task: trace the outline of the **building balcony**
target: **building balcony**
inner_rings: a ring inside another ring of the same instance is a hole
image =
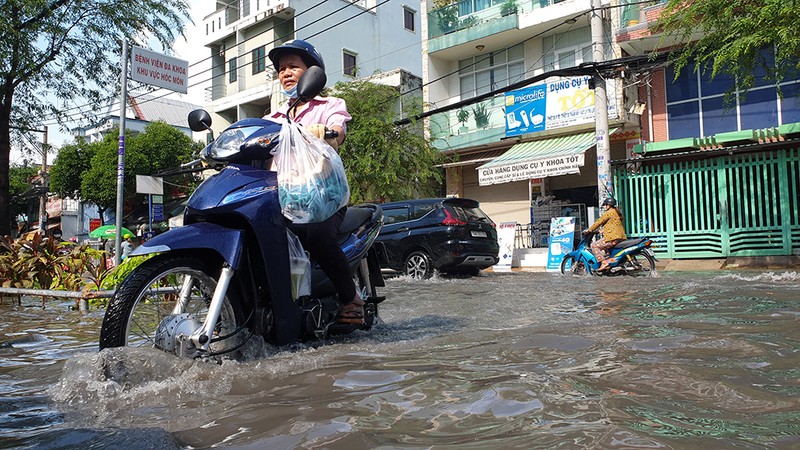
[[[533,33],[545,30],[568,19],[590,10],[590,4],[584,0],[462,0],[447,6],[429,11],[427,15],[428,25],[428,52],[433,53],[489,37],[499,42],[506,40],[522,39]],[[603,0],[602,4],[608,4],[611,0]]]
[[[670,47],[678,42],[673,40],[665,40],[663,35],[657,30],[657,22],[667,4],[667,0],[655,0],[647,4],[627,4],[621,14],[619,27],[615,32],[615,42],[630,55],[638,55],[662,48]]]
[[[281,13],[281,18],[287,18],[293,15],[293,11],[289,6],[289,0],[217,0],[217,10],[204,18],[205,38],[204,45],[209,46],[221,41],[238,30],[277,14]]]
[[[430,119],[430,131],[434,146],[442,150],[454,150],[496,142],[505,135],[505,122],[504,115],[505,107],[503,94],[456,110],[448,111],[432,115]]]

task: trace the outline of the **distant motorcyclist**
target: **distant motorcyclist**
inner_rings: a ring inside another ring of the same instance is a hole
[[[601,205],[605,210],[599,219],[596,221],[587,229],[583,231],[583,234],[596,231],[602,226],[603,228],[603,237],[595,241],[591,244],[591,248],[594,255],[601,264],[597,271],[607,270],[610,263],[615,262],[608,258],[608,251],[621,241],[628,239],[623,224],[623,216],[618,207],[615,199],[609,197],[603,200]]]

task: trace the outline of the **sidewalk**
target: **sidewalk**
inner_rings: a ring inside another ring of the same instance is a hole
[[[768,257],[738,257],[711,259],[667,259],[657,260],[656,265],[657,270],[664,271],[701,271],[724,270],[800,270],[800,256],[772,256]],[[512,267],[511,272],[546,272],[546,267],[542,265],[527,265],[529,266]],[[487,271],[494,271],[491,266]]]

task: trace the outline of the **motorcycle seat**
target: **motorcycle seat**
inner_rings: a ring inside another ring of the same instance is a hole
[[[370,220],[373,214],[373,209],[362,207],[348,207],[344,218],[338,233],[340,237],[349,235],[360,227],[366,222]]]
[[[632,246],[637,245],[647,240],[647,238],[633,238],[635,239],[630,239],[624,240],[615,245],[612,250],[617,250],[626,248]]]

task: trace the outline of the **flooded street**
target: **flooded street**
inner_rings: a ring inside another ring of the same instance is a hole
[[[280,352],[267,348],[261,357],[245,362],[210,363],[182,360],[154,350],[120,349],[98,353],[97,342],[103,310],[82,313],[68,309],[74,303],[49,300],[44,311],[38,298],[17,306],[5,299],[0,308],[0,448],[192,448],[293,449],[297,448],[362,449],[485,449],[576,448],[625,449],[800,448],[800,273],[792,271],[719,271],[715,272],[663,272],[652,278],[573,278],[551,273],[486,273],[476,278],[443,278],[421,281],[399,278],[387,280],[380,324],[374,330]]]

